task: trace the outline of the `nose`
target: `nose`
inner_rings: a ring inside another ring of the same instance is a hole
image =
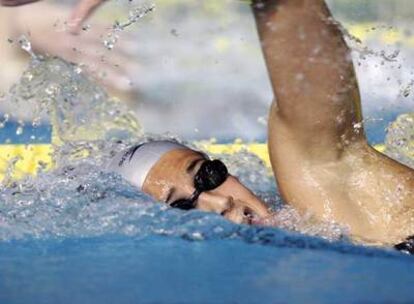
[[[233,204],[233,198],[229,196],[224,196],[211,193],[207,192],[203,192],[199,197],[197,203],[197,208],[204,211],[210,212],[214,212],[219,214],[223,214],[227,211],[232,208]]]

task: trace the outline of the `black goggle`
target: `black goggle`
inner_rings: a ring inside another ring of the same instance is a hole
[[[194,184],[195,190],[191,197],[187,199],[181,199],[174,201],[169,205],[174,208],[178,208],[184,210],[189,210],[195,208],[195,203],[198,198],[202,192],[209,191],[217,188],[224,183],[228,176],[228,172],[227,168],[224,163],[219,160],[206,160],[200,167],[194,178]]]

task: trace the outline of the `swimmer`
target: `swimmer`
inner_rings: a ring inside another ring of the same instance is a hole
[[[378,152],[368,145],[364,131],[360,95],[350,51],[324,0],[251,0],[252,8],[275,97],[269,116],[269,150],[273,171],[284,201],[302,212],[310,212],[322,221],[332,221],[348,227],[352,238],[360,243],[396,246],[396,249],[410,252],[413,248],[414,222],[414,171]],[[264,203],[234,177],[228,174],[224,164],[218,161],[211,161],[203,154],[176,143],[166,142],[154,142],[134,147],[117,155],[111,165],[111,169],[119,173],[142,191],[171,206],[187,210],[193,208],[218,213],[237,223],[259,223],[270,214]],[[73,15],[78,22],[103,1],[89,1],[89,6],[81,10],[80,16]],[[19,2],[2,0],[2,2]]]
[[[251,224],[270,215],[266,205],[248,189],[235,177],[230,175],[225,165],[219,160],[210,160],[206,154],[189,148],[184,145],[171,141],[153,141],[140,144],[117,154],[112,160],[109,166],[109,171],[116,172],[141,191],[148,194],[160,202],[164,202],[171,207],[186,210],[196,209],[220,214],[231,221],[238,223]]]
[[[368,145],[364,131],[359,88],[350,51],[337,24],[333,19],[324,0],[253,0],[252,5],[260,40],[275,96],[270,112],[268,123],[268,143],[273,171],[284,201],[302,212],[310,212],[323,221],[333,221],[349,228],[352,239],[366,244],[397,245],[396,249],[412,248],[414,229],[414,171],[378,152]]]

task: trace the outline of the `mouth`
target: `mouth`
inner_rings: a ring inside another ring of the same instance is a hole
[[[249,225],[254,225],[256,220],[259,220],[258,214],[257,216],[250,208],[246,207],[245,206],[243,213],[243,223]]]
[[[243,219],[243,223],[249,225],[268,226],[269,224],[269,219],[268,217],[264,217],[259,215],[251,209],[247,207],[244,208]]]
[[[226,212],[222,214],[225,217],[229,220],[238,224],[253,225],[260,225],[261,222],[262,224],[263,218],[258,215],[258,214],[248,207],[243,206],[245,207],[240,208],[230,209],[226,211]]]

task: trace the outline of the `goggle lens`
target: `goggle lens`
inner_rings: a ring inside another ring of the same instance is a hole
[[[194,186],[196,190],[189,199],[181,199],[174,202],[170,204],[171,207],[176,208],[183,210],[190,210],[195,208],[195,202],[198,198],[201,193],[205,191],[210,191],[217,188],[224,183],[228,176],[228,170],[224,163],[219,160],[206,160],[201,166],[194,178]]]

